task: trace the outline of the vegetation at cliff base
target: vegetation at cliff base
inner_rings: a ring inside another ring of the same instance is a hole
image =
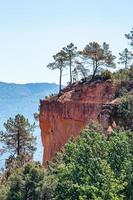
[[[67,199],[72,200],[108,200],[132,200],[133,198],[133,150],[133,132],[119,129],[111,133],[107,139],[103,136],[101,128],[92,124],[90,128],[85,129],[78,138],[76,142],[69,141],[65,146],[63,152],[58,153],[55,158],[54,161],[49,163],[48,169],[44,169],[39,163],[31,162],[26,164],[22,167],[14,171],[7,181],[1,175],[0,200],[29,200],[27,199],[36,200],[63,200]]]

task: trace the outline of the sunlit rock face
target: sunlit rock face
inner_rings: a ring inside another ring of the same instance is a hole
[[[98,122],[102,123],[105,130],[106,135],[109,129],[110,131],[113,123],[114,126],[114,121],[110,119],[110,113],[106,109],[102,111],[103,105],[109,105],[115,96],[116,89],[110,81],[105,82],[97,83],[82,83],[74,84],[70,87],[67,87],[63,90],[61,95],[55,96],[45,100],[41,101],[40,106],[40,125],[42,137],[42,141],[44,148],[44,154],[43,161],[47,162],[52,159],[57,152],[65,145],[69,138],[78,136],[83,128],[92,120]]]

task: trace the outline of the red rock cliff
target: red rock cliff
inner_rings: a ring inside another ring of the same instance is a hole
[[[74,86],[74,85],[69,88],[64,89],[62,94],[58,97],[52,97],[46,100],[41,101],[40,110],[40,124],[42,137],[42,141],[44,148],[44,156],[43,160],[48,161],[52,159],[56,152],[60,150],[63,145],[67,142],[70,137],[79,135],[80,131],[92,120],[99,121],[99,114],[100,116],[102,106],[111,102],[114,98],[115,93],[115,89],[112,83],[107,81],[102,83],[92,84],[88,84],[86,83],[82,84],[80,83]],[[104,128],[108,129],[109,123],[108,125],[108,120],[104,115],[101,118]]]

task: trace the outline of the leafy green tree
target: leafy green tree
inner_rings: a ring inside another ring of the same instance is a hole
[[[126,95],[125,93],[125,95],[121,97],[120,102],[117,108],[117,118],[116,120],[118,121],[118,125],[125,128],[126,130],[131,129],[133,130],[133,95],[127,93]]]
[[[129,51],[126,47],[122,53],[119,53],[119,60],[118,64],[120,64],[124,65],[125,68],[129,68],[128,67],[130,63],[133,58],[133,55],[131,51]]]
[[[87,61],[90,67],[91,65],[93,73],[92,77],[92,81],[94,79],[96,74],[103,68],[115,67],[115,62],[114,64],[115,57],[109,49],[109,45],[105,43],[104,42],[102,46],[96,42],[92,42],[87,45],[86,46],[81,53],[81,54]]]
[[[123,192],[126,200],[132,200],[133,198],[133,157],[133,132],[129,131],[120,130],[116,132],[115,132],[109,136],[108,142],[109,146],[108,153],[108,163],[110,164],[111,168],[113,171],[116,178],[122,180],[126,183]]]
[[[42,191],[44,176],[44,169],[40,164],[36,163],[32,162],[34,163],[29,163],[27,164],[10,177],[10,183],[9,181],[10,188],[6,200],[44,200],[43,196]]]
[[[75,200],[82,200],[82,199],[86,200],[90,199],[95,200],[97,199],[102,200],[121,200],[124,198],[122,194],[122,190],[124,189],[124,184],[121,180],[116,178],[113,171],[110,166],[107,162],[108,146],[105,138],[101,134],[96,132],[97,131],[90,129],[92,130],[86,130],[82,133],[82,137],[79,138],[76,143],[70,142],[65,146],[65,152],[63,160],[61,164],[57,168],[56,173],[57,185],[55,191],[55,199],[66,200],[64,199]]]
[[[8,153],[9,156],[7,160],[6,161],[6,167],[7,169],[17,167],[23,166],[26,162],[28,162],[33,159],[33,154],[35,150],[35,143],[36,139],[32,134],[35,127],[35,124],[30,124],[28,120],[22,115],[18,114],[14,117],[16,118],[9,118],[5,124],[4,122],[4,126],[6,130],[5,132],[3,131],[0,132],[0,140],[3,144],[4,153]]]
[[[58,69],[60,73],[59,78],[59,94],[61,92],[62,78],[62,73],[64,68],[66,67],[67,55],[62,49],[60,52],[53,56],[54,60],[54,62],[48,64],[47,67],[52,70]]]
[[[68,62],[70,74],[70,84],[72,84],[72,68],[74,61],[75,56],[76,58],[77,52],[77,47],[73,45],[75,44],[71,43],[68,45],[66,46],[68,47],[64,47],[63,50],[65,53],[66,53]]]

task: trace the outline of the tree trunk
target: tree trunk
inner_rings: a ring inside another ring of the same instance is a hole
[[[127,69],[127,65],[128,61],[127,54],[126,54],[125,67],[125,69]]]
[[[17,156],[21,155],[20,154],[20,132],[18,127],[17,140]]]
[[[97,59],[95,59],[95,68],[93,73],[92,80],[96,79],[95,78],[95,77],[98,67]]]
[[[93,73],[94,75],[95,67],[95,61],[93,57]]]
[[[70,62],[70,84],[72,84],[72,60],[71,56],[69,56]]]
[[[61,93],[61,89],[62,79],[62,68],[61,66],[60,71],[59,84],[59,93]]]

